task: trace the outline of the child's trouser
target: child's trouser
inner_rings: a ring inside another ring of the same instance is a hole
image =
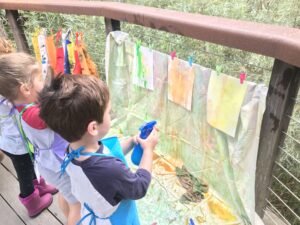
[[[33,164],[29,155],[29,154],[18,155],[14,155],[7,152],[3,151],[11,160],[16,171],[19,183],[20,189],[20,197],[24,198],[29,196],[30,195],[34,192],[34,186],[33,182],[36,178],[36,176],[34,170]]]

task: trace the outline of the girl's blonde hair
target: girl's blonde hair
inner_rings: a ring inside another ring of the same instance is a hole
[[[1,54],[6,54],[14,52],[14,49],[11,43],[3,37],[0,37],[0,54],[3,55]]]
[[[19,92],[19,88],[21,84],[25,84],[32,85],[34,75],[40,71],[40,67],[35,58],[25,53],[12,53],[0,56],[0,94],[6,98],[11,101],[17,99]]]

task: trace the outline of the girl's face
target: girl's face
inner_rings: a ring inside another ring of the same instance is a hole
[[[41,70],[38,70],[33,76],[32,85],[31,83],[30,90],[30,95],[28,97],[28,101],[33,102],[35,102],[37,100],[38,94],[43,88],[44,86],[44,78],[43,80]]]

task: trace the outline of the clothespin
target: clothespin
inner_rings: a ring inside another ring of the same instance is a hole
[[[192,67],[193,62],[193,58],[194,57],[190,56],[188,58],[189,65]]]
[[[172,51],[170,54],[172,60],[174,60],[174,59],[176,56],[176,51]]]
[[[216,65],[215,71],[216,70],[218,76],[219,76],[222,70],[222,66],[220,65]]]
[[[189,223],[189,225],[195,225],[195,224],[192,218],[190,218]]]
[[[243,83],[246,78],[246,73],[245,72],[241,72],[240,75],[240,84],[244,84]]]
[[[152,223],[152,225],[157,225],[157,222],[153,222],[155,223]]]

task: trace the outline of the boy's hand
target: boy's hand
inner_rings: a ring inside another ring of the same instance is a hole
[[[143,139],[138,136],[134,136],[137,138],[137,142],[140,144],[144,151],[153,151],[158,142],[158,131],[159,131],[157,127],[155,126],[152,131],[146,139]]]

